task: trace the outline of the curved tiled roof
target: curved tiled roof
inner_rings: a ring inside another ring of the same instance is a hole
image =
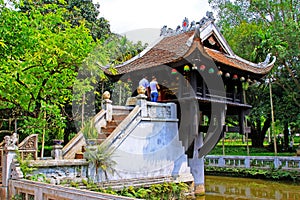
[[[161,38],[161,40],[151,48],[147,49],[146,52],[142,52],[138,55],[132,59],[116,67],[118,74],[122,74],[142,69],[147,69],[147,68],[159,66],[182,58],[189,49],[189,47],[186,43],[191,36],[195,32],[191,31],[182,34],[166,37]]]
[[[251,65],[245,62],[243,62],[239,59],[237,58],[231,57],[221,52],[211,49],[205,47],[205,50],[208,54],[213,60],[224,64],[235,68],[241,70],[250,72],[255,74],[259,74],[263,75],[266,74],[272,69],[273,65],[272,63],[268,65],[265,67],[260,67]]]
[[[199,37],[199,31],[196,35],[197,30],[195,31],[190,31],[179,34],[168,36],[162,37],[158,42],[130,60],[116,67],[118,74],[123,74],[134,71],[160,66],[165,64],[172,63],[179,61],[185,58],[192,53],[191,51],[195,50],[195,46],[199,49],[199,44],[203,47]],[[215,61],[238,70],[239,70],[255,74],[259,76],[262,76],[268,73],[272,68],[275,61],[275,56],[271,63],[259,64],[253,63],[249,61],[243,59],[233,54],[230,55],[207,47],[204,47],[205,52]],[[193,45],[198,41],[198,45]],[[227,47],[229,50],[230,48],[228,45]]]

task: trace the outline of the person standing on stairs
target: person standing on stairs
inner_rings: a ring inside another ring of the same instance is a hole
[[[150,82],[150,86],[151,94],[150,92],[151,101],[153,102],[157,102],[158,96],[158,91],[160,88],[158,84],[157,80],[155,76],[152,76],[152,81]]]
[[[145,94],[148,98],[150,96],[148,94],[150,93],[148,92],[149,86],[149,82],[147,78],[149,78],[145,75],[139,82],[139,86],[143,86],[145,89]]]

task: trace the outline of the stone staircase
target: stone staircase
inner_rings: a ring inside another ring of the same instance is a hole
[[[100,144],[104,142],[109,136],[118,126],[128,115],[133,109],[135,107],[123,106],[112,106],[112,120],[108,122],[103,123],[103,120],[105,120],[106,111],[105,110],[101,110],[94,118],[95,119],[96,127],[99,133],[98,135],[97,144]],[[81,132],[78,132],[76,136],[72,138],[72,139],[69,143],[64,146],[63,151],[63,157],[66,159],[82,158],[83,156],[84,149],[86,145],[86,142]]]
[[[98,137],[98,142],[99,140],[101,144],[107,137],[108,137],[122,121],[126,118],[133,108],[132,107],[118,106],[113,106],[113,108],[112,121],[107,122],[106,126],[101,128],[101,132]]]

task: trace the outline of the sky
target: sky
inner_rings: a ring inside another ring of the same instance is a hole
[[[100,5],[100,16],[106,18],[109,22],[111,27],[111,31],[115,33],[124,34],[133,40],[139,40],[140,36],[144,41],[150,43],[154,40],[156,35],[159,36],[159,31],[165,24],[169,28],[176,29],[177,25],[181,25],[184,18],[187,17],[191,23],[194,19],[197,23],[202,17],[204,17],[207,11],[211,11],[207,0],[151,0],[147,1],[143,0],[94,0],[95,4],[97,1]],[[148,37],[149,41],[146,41]]]

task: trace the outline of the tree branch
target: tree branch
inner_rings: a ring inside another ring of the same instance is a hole
[[[287,84],[286,86],[290,89],[289,90],[278,80],[274,83],[280,86],[285,92],[289,94],[290,93],[294,90]],[[300,104],[297,99],[293,96],[292,99],[295,104],[299,107],[300,107]]]
[[[300,86],[299,82],[292,71],[288,65],[288,64],[285,60],[284,65],[286,68],[288,72],[291,76],[292,77],[294,82],[296,85],[298,89],[299,90],[300,90]]]

